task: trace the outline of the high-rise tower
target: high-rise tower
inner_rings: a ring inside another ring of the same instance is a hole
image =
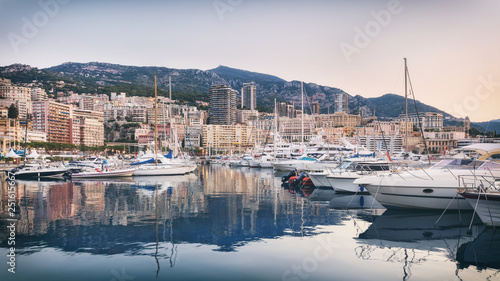
[[[254,82],[250,82],[252,83],[244,83],[242,88],[241,91],[241,108],[245,107],[250,110],[255,110],[256,108],[256,86]]]
[[[210,87],[209,92],[210,101],[209,116],[209,124],[222,125],[232,125],[236,123],[237,118],[236,105],[237,91],[226,85],[215,85]]]

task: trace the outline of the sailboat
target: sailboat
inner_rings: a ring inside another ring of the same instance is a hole
[[[155,113],[155,119],[154,142],[154,163],[150,163],[138,166],[136,170],[133,174],[133,176],[155,176],[176,175],[180,175],[190,173],[196,169],[196,165],[193,164],[183,163],[182,162],[178,163],[170,162],[172,163],[159,163],[158,158],[158,150],[157,140],[158,136],[157,119],[157,91],[156,74],[154,75],[155,93],[155,101],[154,105]]]
[[[15,179],[31,179],[35,180],[44,179],[63,179],[63,175],[67,172],[68,168],[59,163],[56,165],[49,165],[45,162],[33,163],[26,163],[27,157],[27,151],[26,146],[28,126],[28,116],[26,119],[26,131],[24,141],[25,141],[24,146],[24,161],[22,165],[13,169],[9,171],[11,175],[13,175]],[[7,156],[14,152],[12,149]]]
[[[460,177],[466,176],[475,178],[482,178],[491,176],[494,178],[500,178],[500,164],[487,159],[494,154],[496,149],[500,149],[500,144],[483,144],[485,143],[462,147],[465,150],[476,151],[477,154],[482,156],[477,159],[447,159],[440,162],[429,168],[412,171],[410,170],[396,171],[389,173],[362,177],[354,181],[354,184],[358,185],[372,194],[378,202],[387,208],[433,209],[446,210],[458,210],[462,209],[469,210],[473,209],[463,196],[457,193],[460,183]],[[408,72],[405,58],[405,76],[408,77]],[[423,131],[421,125],[419,130]]]

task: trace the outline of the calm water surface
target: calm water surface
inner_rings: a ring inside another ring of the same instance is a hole
[[[264,169],[232,168],[221,166],[200,166],[196,173],[185,176],[136,178],[118,181],[44,182],[17,181],[16,274],[8,273],[7,184],[2,182],[1,194],[0,267],[0,280],[292,280],[500,280],[500,231],[485,228],[476,218],[468,232],[472,213],[446,213],[438,222],[441,212],[400,212],[386,211],[369,195],[345,195],[326,190],[301,193],[281,187],[280,175]]]

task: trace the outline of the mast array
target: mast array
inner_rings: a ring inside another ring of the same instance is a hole
[[[155,121],[154,140],[154,146],[155,160],[155,164],[156,166],[158,162],[157,155],[157,137],[158,133],[157,126],[157,89],[156,74],[154,74],[154,80],[155,98],[154,106],[155,112]]]

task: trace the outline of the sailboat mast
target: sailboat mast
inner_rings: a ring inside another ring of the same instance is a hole
[[[155,99],[154,101],[155,117],[155,121],[154,140],[154,145],[155,145],[154,149],[155,157],[155,164],[156,166],[158,162],[157,159],[157,137],[158,133],[157,126],[157,89],[156,74],[154,74]]]
[[[304,140],[304,102],[303,87],[303,83],[301,80],[301,109],[302,113],[301,120],[301,143],[303,146]]]
[[[173,132],[172,129],[173,126],[172,121],[172,111],[171,107],[172,105],[171,100],[172,102],[171,89],[171,77],[169,74],[169,107],[168,107],[170,127],[170,142],[172,143],[173,138],[171,137],[173,136],[172,133]],[[175,153],[172,153],[172,157],[174,154]]]
[[[273,100],[275,101],[274,108],[274,126],[273,131],[274,129],[273,143],[274,149],[274,153],[273,155],[275,159],[276,157],[276,147],[277,129],[278,122],[277,117],[277,111],[276,98]]]
[[[407,60],[408,59],[404,58],[405,70],[405,149],[407,153],[408,151],[408,108],[407,89],[407,80],[408,76],[407,69]]]
[[[29,114],[30,116],[29,111],[26,115],[26,124],[25,124],[26,126],[24,142],[24,164],[26,164],[27,152],[27,142],[28,130],[28,126]]]

